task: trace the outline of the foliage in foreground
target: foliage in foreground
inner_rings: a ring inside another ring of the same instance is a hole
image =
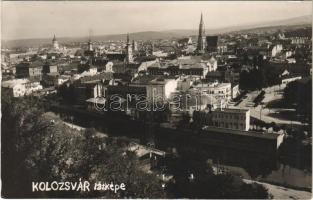
[[[158,179],[153,175],[147,174],[140,170],[139,162],[137,158],[133,153],[125,151],[126,143],[122,143],[115,140],[101,139],[95,136],[95,130],[75,131],[59,121],[52,123],[51,119],[44,114],[39,99],[32,97],[27,97],[23,99],[13,99],[6,95],[2,95],[2,159],[6,162],[2,162],[2,195],[9,198],[36,197],[46,198],[51,197],[73,198],[84,197],[121,198],[135,197],[140,198],[160,198],[164,197],[164,192]],[[118,184],[124,183],[127,190],[116,193],[110,191],[100,192],[72,192],[68,191],[64,192],[39,192],[31,193],[32,181],[45,182],[60,181],[79,181],[80,177],[83,180],[88,180],[92,187],[94,182],[100,181],[109,183],[110,182]]]

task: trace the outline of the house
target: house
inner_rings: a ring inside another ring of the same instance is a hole
[[[190,38],[181,38],[183,39],[179,39],[177,42],[178,47],[186,47],[188,45],[189,39]]]
[[[31,81],[27,79],[12,79],[14,80],[10,80],[2,82],[2,87],[3,91],[8,91],[10,95],[11,95],[14,97],[20,97],[26,95],[32,94],[34,92],[42,89],[43,88],[40,84],[40,83],[35,81]]]
[[[69,80],[71,76],[69,75],[61,75],[58,73],[47,73],[49,74],[45,74],[43,77],[42,83],[46,86],[57,86],[61,85],[65,82]]]
[[[81,83],[92,82],[99,82],[108,80],[112,80],[113,78],[113,73],[107,72],[102,72],[102,73],[91,76],[85,76],[81,78],[80,77],[80,81]]]

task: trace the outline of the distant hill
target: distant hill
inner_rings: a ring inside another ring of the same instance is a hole
[[[221,34],[235,32],[242,32],[240,31],[247,32],[261,30],[265,30],[265,31],[273,29],[282,28],[282,29],[289,28],[300,28],[305,27],[312,26],[312,15],[304,15],[306,16],[297,17],[283,20],[279,20],[266,22],[250,24],[246,24],[242,25],[228,27],[216,29],[206,29],[206,34],[210,35],[211,34]],[[184,36],[191,35],[196,35],[198,34],[198,30],[173,30],[169,31],[164,31],[173,34],[175,33],[179,35],[186,35]]]
[[[279,20],[254,24],[248,24],[236,26],[222,28],[216,29],[206,29],[206,34],[210,35],[215,34],[221,34],[233,32],[250,32],[269,31],[273,31],[279,29],[294,28],[298,28],[312,26],[312,15],[308,15],[284,20]],[[166,39],[179,38],[197,35],[199,30],[193,29],[175,29],[177,30],[155,31],[150,31],[130,33],[131,39],[138,40],[145,40]],[[26,47],[37,46],[51,43],[52,38],[47,39],[24,39],[14,40],[2,41],[2,46],[7,48],[22,47]],[[120,40],[125,40],[127,34],[114,34],[110,35],[103,35],[93,36],[93,40],[97,41]],[[62,37],[57,39],[61,44],[75,42],[80,42],[87,41],[87,37]]]

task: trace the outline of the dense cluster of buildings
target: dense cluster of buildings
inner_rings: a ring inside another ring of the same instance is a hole
[[[7,51],[3,54],[1,67],[3,76],[2,87],[15,97],[33,94],[40,95],[58,91],[63,98],[69,98],[72,104],[80,105],[96,112],[100,111],[99,107],[109,109],[111,105],[118,102],[123,109],[118,110],[134,117],[138,117],[138,104],[129,101],[129,96],[134,97],[137,102],[141,100],[147,105],[162,103],[168,107],[171,112],[170,119],[179,119],[186,113],[196,121],[201,122],[203,126],[244,131],[248,131],[250,124],[250,114],[249,110],[229,108],[233,100],[240,94],[239,83],[241,70],[250,70],[256,67],[255,61],[259,59],[264,60],[274,65],[288,66],[287,72],[280,73],[281,83],[286,85],[287,83],[301,78],[305,72],[296,73],[295,65],[311,65],[311,38],[305,29],[301,34],[286,31],[270,34],[258,33],[244,34],[206,35],[203,17],[201,13],[198,35],[184,38],[166,40],[140,41],[130,40],[131,35],[127,34],[125,40],[118,41],[92,42],[91,40],[76,47],[67,47],[59,44],[55,35],[50,46],[30,49],[22,52]]]

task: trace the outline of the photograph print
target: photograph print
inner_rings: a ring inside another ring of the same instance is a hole
[[[1,198],[82,199],[96,198],[113,199],[301,199],[312,199],[312,1],[76,1],[1,1]]]

